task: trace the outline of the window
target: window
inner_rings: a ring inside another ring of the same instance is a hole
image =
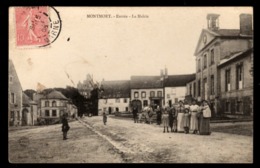
[[[211,53],[211,64],[212,66],[215,62],[215,57],[214,53],[215,55],[214,50],[213,48],[210,53]]]
[[[20,111],[17,111],[17,120],[20,120]]]
[[[162,97],[162,91],[157,91],[157,95],[158,97]]]
[[[167,98],[170,98],[170,94],[167,94]]]
[[[213,94],[214,96],[214,75],[211,75],[211,87],[210,85],[211,89],[210,91],[212,96]]]
[[[227,101],[225,107],[226,108],[225,111],[229,113],[230,111],[230,103],[231,102]]]
[[[126,112],[128,112],[128,107],[125,108]]]
[[[201,70],[201,62],[199,58],[198,60],[198,72],[202,71]]]
[[[120,99],[118,97],[115,101],[116,103],[120,103]]]
[[[142,92],[141,95],[142,98],[146,98],[146,92]]]
[[[108,103],[107,102],[107,99],[104,99],[104,104]]]
[[[45,110],[45,116],[50,116],[50,114],[49,110]]]
[[[52,110],[52,116],[56,116],[55,117],[57,116],[57,111],[56,110]]]
[[[203,57],[204,63],[204,69],[208,68],[207,67],[207,54],[204,54],[204,59]]]
[[[243,70],[243,65],[241,64],[239,65],[237,65],[236,68],[236,89],[238,90],[243,88],[243,72],[242,68]]]
[[[154,91],[150,91],[150,97],[155,97],[155,92]]]
[[[239,113],[243,112],[242,109],[242,101],[237,101],[236,107],[236,111]]]
[[[53,101],[52,103],[52,107],[56,107],[57,106],[56,101]]]
[[[227,69],[225,73],[225,91],[230,91],[230,69]]]
[[[194,81],[193,88],[193,95],[195,98],[196,94],[196,83]]]
[[[124,98],[124,103],[127,103],[127,98]]]
[[[148,106],[148,101],[146,100],[143,101],[143,106],[146,107],[144,106]]]
[[[45,107],[49,107],[49,101],[45,101]]]
[[[134,92],[134,98],[138,98],[139,97],[139,93],[138,92]]]
[[[119,112],[119,108],[117,106],[116,108],[116,112]]]
[[[11,117],[9,118],[14,119],[14,111],[11,111]]]
[[[207,100],[207,97],[208,93],[207,95],[208,89],[207,82],[207,78],[204,78],[203,81],[204,85],[204,89],[203,87],[204,91],[204,99]]]
[[[201,96],[201,82],[202,81],[198,80],[198,96]]]
[[[15,93],[11,93],[11,102],[13,105],[16,101],[16,98]]]

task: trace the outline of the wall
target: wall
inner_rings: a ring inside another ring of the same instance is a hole
[[[251,76],[249,71],[251,67],[251,54],[248,54],[247,56],[236,61],[234,61],[220,68],[220,83],[221,97],[220,102],[222,107],[222,112],[224,113],[237,114],[252,115],[253,111],[253,77]],[[243,62],[243,88],[239,90],[236,89],[236,64]],[[231,90],[227,92],[225,90],[225,70],[230,67],[231,73],[231,80],[230,82],[231,86]],[[243,112],[238,112],[236,107],[238,101],[241,101],[243,105],[242,106]],[[230,111],[227,111],[226,102],[230,102]]]
[[[106,111],[107,114],[109,114],[109,107],[111,107],[111,113],[112,113],[116,112],[116,108],[118,108],[119,112],[124,112],[126,111],[126,107],[128,107],[128,111],[130,111],[130,105],[129,107],[130,102],[130,98],[119,98],[119,101],[121,102],[116,102],[116,98],[109,98],[107,99],[99,99],[98,103],[99,115],[103,114],[101,113],[105,111]],[[124,99],[126,99],[127,100],[125,104]]]
[[[185,86],[181,87],[165,87],[165,102],[169,102],[167,101],[171,100],[173,104],[178,102],[180,100],[184,100],[185,98],[186,93],[187,91]],[[175,100],[176,99],[178,100]]]
[[[142,102],[142,106],[143,108],[143,104],[144,100],[147,100],[148,101],[148,105],[151,104],[150,97],[149,99],[150,95],[150,92],[153,91],[155,92],[155,97],[158,97],[157,94],[158,91],[161,91],[162,93],[162,97],[160,98],[163,98],[164,94],[164,89],[162,88],[159,88],[155,89],[131,89],[131,101],[137,99],[141,101]],[[137,92],[139,93],[139,97],[137,98],[134,97],[134,93]],[[146,97],[144,98],[140,97],[142,96],[141,93],[144,92],[146,93]],[[162,100],[163,102],[163,99]]]
[[[9,124],[10,126],[17,125],[21,125],[22,107],[22,88],[18,77],[13,64],[10,60],[9,63],[9,85],[8,90],[9,88],[8,95],[8,114]],[[11,101],[11,93],[14,93],[15,95],[15,101],[13,104]],[[11,114],[12,110],[14,113],[14,117],[15,118],[11,119]],[[10,77],[12,77],[12,81],[10,81]]]

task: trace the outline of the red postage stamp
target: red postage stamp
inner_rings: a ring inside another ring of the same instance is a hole
[[[48,9],[47,5],[42,7],[19,7],[15,8],[16,28],[16,42],[17,46],[38,46],[45,45],[49,42],[48,31],[49,24],[48,17]]]

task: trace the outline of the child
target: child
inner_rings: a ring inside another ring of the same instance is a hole
[[[107,119],[107,117],[106,112],[103,112],[103,121],[104,125],[106,125]]]

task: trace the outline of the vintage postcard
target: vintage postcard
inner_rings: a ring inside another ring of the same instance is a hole
[[[8,135],[8,157],[10,163],[253,163],[253,56],[254,50],[253,7],[73,7],[39,6],[16,6],[9,8],[9,56]]]

